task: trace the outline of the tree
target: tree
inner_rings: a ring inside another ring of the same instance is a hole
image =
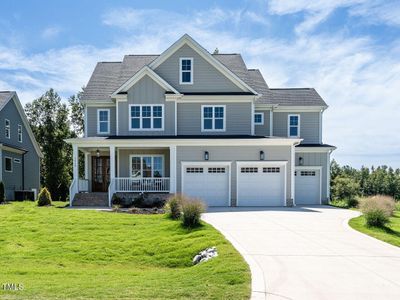
[[[348,204],[349,207],[355,206],[357,204],[356,197],[359,193],[360,189],[359,183],[354,179],[346,176],[338,176],[334,179],[333,183],[334,183],[332,187],[332,195],[333,199],[338,200],[346,200]]]
[[[83,136],[85,123],[84,125],[84,106],[81,102],[81,100],[83,93],[83,87],[81,91],[80,91],[75,95],[70,96],[68,100],[70,108],[70,117],[72,126],[77,136]]]
[[[64,139],[76,136],[71,130],[71,124],[69,120],[69,113],[67,105],[61,102],[60,96],[51,88],[44,95],[25,106],[25,110],[33,132],[41,148],[44,155],[41,166],[41,183],[48,188],[54,200],[63,200],[67,199],[71,177],[72,160],[70,146],[65,143]]]

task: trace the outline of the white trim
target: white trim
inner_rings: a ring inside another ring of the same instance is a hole
[[[165,94],[166,101],[177,101],[180,103],[201,103],[208,102],[213,103],[217,102],[236,103],[240,102],[241,103],[253,103],[257,96],[251,95],[194,95],[188,95],[182,94],[178,95],[172,94]]]
[[[300,122],[301,122],[300,118],[300,114],[288,114],[287,121],[287,136],[292,138],[296,138],[300,137]],[[298,118],[297,131],[297,135],[294,136],[290,135],[290,118],[292,117],[296,117]]]
[[[194,73],[193,70],[193,58],[191,57],[180,57],[179,60],[179,84],[184,85],[192,85],[194,81],[193,78]],[[183,77],[183,72],[188,72],[187,70],[182,70],[182,61],[185,60],[190,60],[191,64],[190,75],[190,82],[184,82],[182,81]]]
[[[178,134],[178,116],[177,118],[178,112],[178,105],[176,100],[174,103],[175,116],[174,121],[174,126],[175,136],[179,135]]]
[[[103,109],[97,109],[97,134],[100,135],[106,135],[110,134],[110,124],[111,124],[110,120],[111,118],[110,109],[105,109],[101,108]],[[100,129],[100,122],[106,123],[104,122],[106,121],[100,121],[100,112],[107,112],[108,116],[107,125],[107,129],[109,129],[105,132],[101,132]]]
[[[177,148],[174,144],[169,147],[170,161],[170,193],[176,193],[177,191]]]
[[[225,132],[226,130],[226,117],[227,119],[226,112],[226,105],[201,105],[201,132]],[[211,107],[212,109],[212,119],[211,117],[212,123],[212,129],[205,129],[204,126],[204,108],[206,107]],[[215,114],[215,108],[220,108],[222,107],[224,111],[223,114],[223,129],[215,129],[215,119],[216,121]]]
[[[0,150],[4,150],[10,152],[19,154],[23,154],[27,152],[26,151],[21,149],[15,148],[13,146],[9,146],[2,144],[0,144]]]
[[[21,159],[17,158],[15,158],[14,157],[13,162],[16,163],[20,164],[21,163]]]
[[[270,136],[273,136],[273,112],[272,108],[269,112],[270,116]]]
[[[295,147],[293,144],[291,147],[291,198],[293,202],[293,206],[296,206],[295,195]]]
[[[321,206],[322,202],[322,167],[320,166],[296,166],[295,169],[295,171],[300,170],[298,171],[305,170],[315,170],[319,171],[319,186],[320,184],[319,191],[319,203]],[[297,174],[296,178],[298,176]],[[293,173],[294,175],[294,172]]]
[[[184,34],[180,39],[173,44],[158,57],[154,61],[149,64],[150,68],[155,69],[160,65],[174,53],[181,48],[185,44],[192,48],[195,51],[204,59],[208,62],[240,88],[245,91],[249,91],[257,95],[259,94],[253,89],[249,86],[236,75],[220,62],[215,58],[205,49],[192,38],[188,34]]]
[[[179,92],[163,79],[150,68],[148,66],[144,66],[143,68],[136,73],[128,80],[115,91],[111,96],[111,98],[115,98],[119,96],[118,93],[122,92],[126,92],[141,79],[145,76],[147,75],[162,87],[166,90],[174,92],[175,94],[179,94]]]
[[[236,161],[236,206],[239,206],[239,170],[242,166],[246,165],[269,166],[275,166],[284,167],[284,173],[283,171],[284,177],[284,187],[283,200],[284,206],[287,206],[287,201],[286,197],[287,193],[287,165],[288,161]]]
[[[162,176],[160,177],[165,177],[165,155],[163,154],[130,154],[129,157],[129,178],[149,178],[147,177],[143,177],[143,157],[151,157],[151,166],[152,176],[150,176],[150,178],[154,178],[154,157],[161,157],[162,159]],[[134,157],[139,157],[141,161],[140,164],[141,164],[141,168],[140,173],[141,171],[141,176],[137,177],[132,177],[132,158]]]
[[[117,148],[117,177],[120,177],[120,148]]]
[[[254,120],[255,112],[254,102],[252,102],[251,105],[251,135],[255,135],[255,124]]]
[[[129,124],[128,129],[130,131],[164,131],[165,113],[165,105],[163,104],[129,104],[128,117]],[[140,128],[132,128],[132,126],[131,107],[135,107],[134,106],[140,107],[140,115],[139,120],[140,118]],[[161,121],[161,128],[153,128],[153,121],[154,119],[153,114],[153,110],[155,106],[161,106],[162,110]],[[152,128],[143,128],[143,123],[142,108],[143,106],[147,106],[151,107],[150,123],[151,127]]]
[[[323,111],[322,109],[319,113],[319,143],[322,144],[322,117]]]
[[[254,125],[264,125],[264,112],[255,112],[253,117],[254,121]],[[261,115],[261,121],[260,123],[256,123],[255,120],[255,116],[257,115]]]
[[[115,103],[113,102],[95,101],[80,101],[86,105],[84,106],[90,107],[94,107],[96,108],[101,107],[115,107]]]
[[[19,143],[23,143],[23,131],[22,126],[23,125],[19,124],[17,126],[17,133],[18,141]]]
[[[10,139],[11,139],[11,123],[9,119],[5,119],[4,125],[5,131],[5,138]],[[8,121],[8,126],[7,124]],[[8,136],[7,134],[8,131]]]
[[[87,106],[88,105],[84,104],[84,137],[85,137],[89,136],[87,134],[88,126],[88,122],[87,117],[88,119],[87,112]]]
[[[183,194],[185,193],[184,188],[184,181],[185,167],[190,166],[188,165],[195,166],[225,166],[229,168],[228,175],[228,194],[227,205],[228,207],[232,206],[232,200],[231,189],[232,167],[232,161],[182,161],[181,164],[181,193]]]
[[[116,122],[116,134],[118,137],[119,133],[119,104],[120,100],[118,99],[116,99],[116,116],[115,114]]]
[[[326,184],[327,192],[327,200],[329,203],[330,199],[330,184],[331,174],[330,159],[330,155],[331,151],[327,152],[327,171],[326,169],[327,175],[327,180]]]
[[[8,173],[13,173],[13,158],[9,156],[4,156],[4,171]],[[6,161],[8,158],[11,162],[11,170],[7,170],[6,166],[7,168]]]
[[[324,110],[328,107],[324,106],[285,106],[277,105],[274,107],[274,111],[279,112],[291,112],[295,113],[304,112],[321,112],[319,111]],[[259,104],[256,106],[261,108],[263,106]]]
[[[336,149],[336,147],[322,147],[324,146],[318,147],[301,147],[301,145],[295,148],[295,150],[296,153],[323,153],[330,152]]]

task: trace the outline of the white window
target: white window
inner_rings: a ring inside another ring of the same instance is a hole
[[[14,158],[14,163],[21,163],[21,160],[16,158]]]
[[[130,155],[130,171],[131,177],[138,178],[144,178],[142,177],[151,178],[159,178],[164,176],[164,157],[161,155]]]
[[[13,172],[12,158],[10,157],[5,157],[5,171],[8,172]]]
[[[22,125],[19,124],[18,127],[18,140],[21,144],[22,142]]]
[[[264,125],[264,113],[255,113],[254,116],[254,124],[257,125]]]
[[[97,133],[100,134],[109,134],[110,132],[110,109],[99,109],[97,110],[98,114],[98,118]]]
[[[157,105],[130,105],[130,111],[129,109],[130,119],[130,130],[164,130],[164,105],[159,104]]]
[[[10,139],[10,134],[11,130],[10,129],[10,121],[11,120],[5,119],[5,137],[9,139]]]
[[[300,135],[300,115],[288,115],[288,137],[299,137]]]
[[[202,108],[202,131],[225,131],[225,106],[209,106],[203,105]]]
[[[180,58],[180,84],[193,84],[193,58]]]

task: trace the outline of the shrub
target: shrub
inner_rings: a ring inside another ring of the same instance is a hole
[[[389,218],[393,215],[395,208],[395,203],[393,198],[388,196],[376,195],[378,196],[373,196],[365,198],[361,201],[361,205],[360,207],[366,221],[366,225],[369,226],[382,227],[388,223],[390,219]]]
[[[112,199],[112,205],[120,206],[122,202],[122,198],[117,195],[118,194],[113,194]]]
[[[0,204],[5,202],[6,201],[5,194],[5,189],[4,184],[1,180],[0,182]]]
[[[349,177],[338,176],[333,180],[332,191],[332,196],[334,200],[345,200],[347,203],[348,207],[353,207],[357,206],[358,202],[356,198],[358,194],[360,188],[359,183],[355,180]]]
[[[38,206],[47,206],[51,205],[51,201],[52,201],[50,192],[48,191],[46,187],[45,187],[43,188],[42,188],[38,196]]]
[[[165,206],[165,210],[166,210],[170,218],[174,219],[178,219],[181,217],[182,211],[182,206],[183,202],[187,201],[186,197],[180,194],[175,194],[167,199]]]
[[[182,203],[182,210],[183,214],[182,219],[183,225],[186,227],[192,228],[197,226],[200,225],[200,221],[201,215],[205,210],[205,205],[202,201],[193,199],[188,199]]]

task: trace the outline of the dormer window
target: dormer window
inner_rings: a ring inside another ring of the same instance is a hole
[[[10,124],[10,120],[6,119],[5,120],[5,137],[8,139],[10,139],[10,131],[11,133]]]
[[[300,135],[300,115],[296,115],[298,114],[294,115],[288,115],[288,137],[299,137]]]
[[[193,84],[193,58],[180,58],[180,84]]]

